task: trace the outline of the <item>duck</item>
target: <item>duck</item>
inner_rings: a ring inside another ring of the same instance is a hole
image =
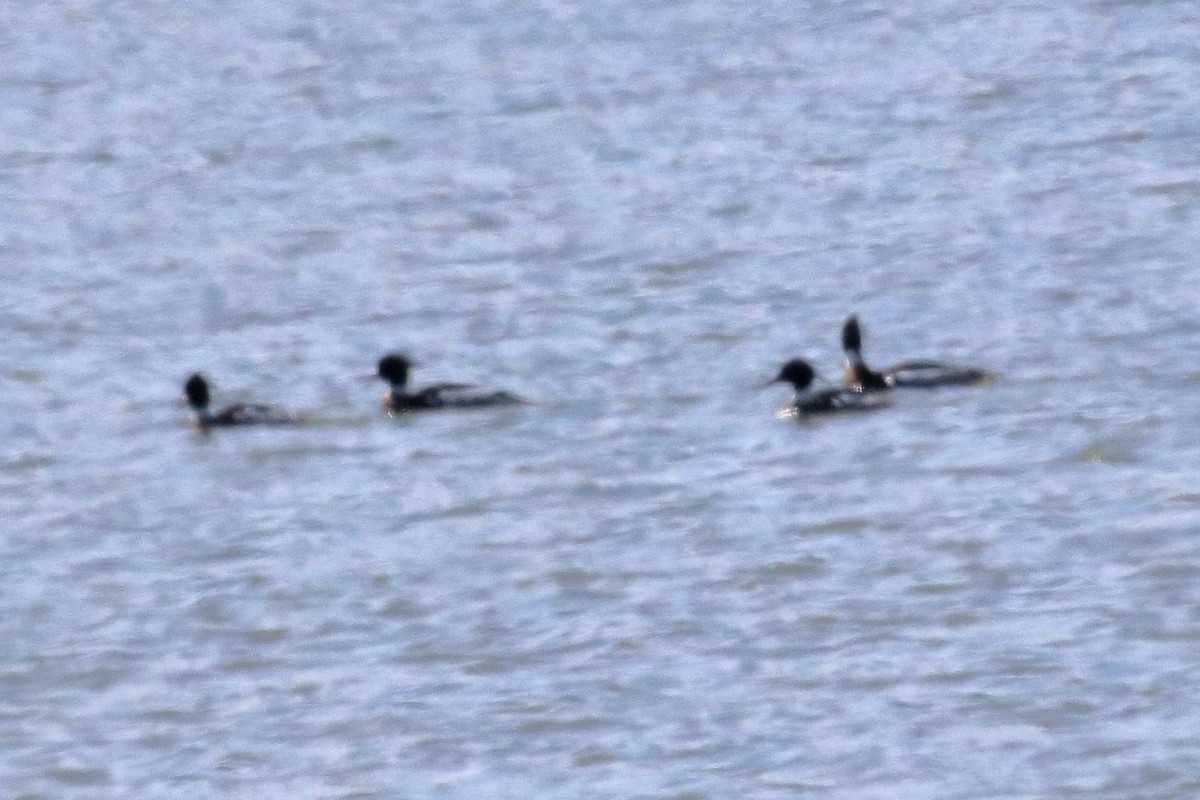
[[[795,391],[795,399],[781,411],[786,416],[874,410],[887,406],[890,402],[888,395],[880,393],[863,393],[848,387],[832,387],[815,390],[812,385],[818,374],[809,362],[801,358],[793,358],[784,363],[775,377],[767,384],[784,383],[791,384]]]
[[[398,353],[390,353],[380,358],[374,375],[388,383],[389,387],[383,398],[383,407],[390,414],[394,414],[425,410],[452,409],[468,409],[523,404],[529,402],[519,396],[507,391],[484,388],[474,384],[449,382],[434,383],[417,390],[408,390],[409,375],[414,363],[409,357]]]
[[[208,382],[202,373],[194,373],[184,383],[184,400],[190,407],[193,413],[193,421],[197,428],[206,431],[215,427],[227,427],[249,425],[280,425],[295,424],[301,421],[296,415],[276,406],[259,404],[237,404],[231,405],[215,413],[209,410],[210,402],[210,392]]]
[[[912,360],[901,362],[881,371],[877,371],[868,366],[862,355],[862,332],[858,316],[852,313],[846,320],[842,329],[842,346],[846,356],[845,376],[847,387],[854,391],[865,393],[886,391],[895,388],[933,388],[943,386],[980,384],[994,379],[994,374],[984,369],[953,365],[931,360]]]

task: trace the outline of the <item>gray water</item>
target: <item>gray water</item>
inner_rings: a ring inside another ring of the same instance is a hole
[[[1200,433],[1197,426],[1200,161],[1200,11],[1192,2],[758,2],[152,2],[81,0],[0,7],[0,360],[0,796],[7,798],[854,798],[1195,798],[1200,792]],[[997,370],[994,386],[899,395],[889,411],[797,423],[774,418],[786,390],[758,388],[787,357],[804,355],[836,379],[842,318],[860,312],[874,362],[933,356]],[[393,348],[419,358],[416,381],[470,380],[527,394],[530,407],[389,419],[377,407],[382,388],[356,379]],[[278,400],[313,417],[306,427],[194,433],[174,399],[192,370],[211,376],[217,401]]]

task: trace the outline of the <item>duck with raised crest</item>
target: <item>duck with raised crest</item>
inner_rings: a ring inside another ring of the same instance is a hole
[[[862,331],[857,315],[851,315],[844,323],[842,331],[842,344],[847,360],[845,369],[847,386],[858,392],[877,392],[897,388],[932,388],[941,386],[978,384],[994,379],[993,373],[978,368],[957,366],[929,360],[911,360],[896,364],[882,371],[875,371],[867,365],[862,355]]]

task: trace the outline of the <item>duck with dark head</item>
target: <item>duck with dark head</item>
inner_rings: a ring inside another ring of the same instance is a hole
[[[210,393],[207,381],[201,373],[195,373],[188,378],[184,385],[184,399],[193,411],[193,421],[197,428],[206,431],[214,427],[226,427],[246,425],[283,425],[300,423],[301,419],[295,415],[279,407],[259,404],[237,404],[231,405],[217,412],[210,411]]]
[[[789,383],[795,391],[794,401],[783,409],[784,414],[790,416],[852,411],[864,411],[882,408],[890,403],[887,394],[866,394],[843,387],[834,387],[819,389],[812,387],[818,374],[805,359],[795,358],[784,363],[776,377],[767,383]]]
[[[391,414],[424,410],[447,409],[468,409],[520,404],[527,402],[520,397],[507,391],[488,389],[472,384],[447,382],[431,384],[416,390],[409,390],[408,381],[413,362],[404,355],[394,353],[383,356],[378,363],[375,375],[388,383],[390,387],[383,397],[383,407]]]

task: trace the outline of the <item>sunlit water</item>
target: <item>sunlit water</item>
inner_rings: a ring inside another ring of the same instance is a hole
[[[3,376],[0,409],[0,794],[5,797],[394,798],[1181,798],[1200,795],[1200,528],[1199,327],[1200,11],[1185,1],[1048,4],[920,3],[360,3],[14,3],[0,11],[0,246]],[[903,394],[886,412],[796,424],[774,418],[787,390],[759,388],[788,356],[804,355],[837,380],[839,324],[851,310],[861,313],[874,362],[934,356],[998,370],[994,386]],[[391,348],[419,358],[416,381],[470,380],[527,394],[532,406],[388,420],[361,374]],[[278,400],[313,417],[308,427],[194,433],[174,401],[187,373],[209,373],[218,400]]]

